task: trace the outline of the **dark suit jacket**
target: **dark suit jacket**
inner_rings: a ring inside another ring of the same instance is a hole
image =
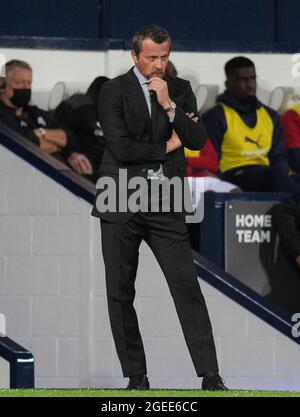
[[[118,188],[118,179],[119,169],[127,169],[128,181],[135,176],[146,177],[149,168],[157,169],[161,162],[165,177],[171,178],[178,176],[182,178],[185,174],[186,168],[183,147],[173,152],[166,154],[166,142],[170,137],[172,128],[174,128],[184,146],[195,151],[202,148],[207,138],[206,130],[200,120],[196,123],[186,116],[186,112],[197,112],[196,100],[188,81],[175,77],[165,76],[171,100],[175,102],[177,106],[173,124],[169,124],[169,119],[165,111],[159,106],[158,114],[155,132],[153,132],[151,120],[143,91],[137,78],[134,73],[132,68],[129,72],[105,83],[101,89],[99,101],[101,105],[99,109],[99,118],[106,140],[106,147],[100,168],[100,177],[110,177],[115,179]],[[124,212],[109,212],[99,213],[95,202],[92,215],[114,223],[126,223],[134,213]],[[96,200],[99,195],[103,190],[97,189]]]

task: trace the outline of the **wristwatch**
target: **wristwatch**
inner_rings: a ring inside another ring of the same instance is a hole
[[[176,108],[176,103],[172,101],[171,100],[171,104],[170,107],[164,108],[164,109],[167,113],[171,111],[174,111]]]

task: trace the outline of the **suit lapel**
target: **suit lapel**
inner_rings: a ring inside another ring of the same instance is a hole
[[[150,115],[149,112],[145,97],[141,86],[137,78],[134,73],[133,68],[127,73],[128,79],[128,92],[135,102],[138,111],[147,124],[151,123]]]
[[[141,86],[138,80],[133,71],[133,68],[131,68],[126,75],[127,75],[126,79],[127,81],[124,87],[126,88],[129,96],[132,97],[135,102],[136,108],[147,125],[151,128],[151,120],[148,108],[144,94]],[[160,105],[158,107],[156,121],[156,125],[154,131],[154,141],[158,140],[163,132],[166,125],[167,120],[167,116],[165,112]],[[168,82],[168,78],[166,76],[166,80],[168,83],[169,92],[171,99],[174,97],[175,92],[172,83]]]

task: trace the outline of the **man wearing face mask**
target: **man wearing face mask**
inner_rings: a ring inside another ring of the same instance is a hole
[[[29,64],[23,61],[17,60],[11,60],[5,64],[6,76],[4,82],[2,81],[0,88],[0,120],[24,136],[43,150],[49,154],[60,157],[60,155],[68,162],[75,171],[81,174],[92,174],[92,168],[87,158],[79,152],[79,144],[74,134],[56,121],[51,114],[35,106],[29,105],[31,97],[32,75],[32,70]]]
[[[262,104],[256,97],[256,73],[254,63],[246,57],[235,57],[225,64],[226,83],[225,81],[226,91],[219,96],[217,105],[203,115],[203,121],[208,134],[214,145],[219,157],[221,176],[227,181],[235,184],[245,191],[259,191],[289,192],[296,193],[300,192],[300,186],[293,178],[288,176],[289,169],[283,143],[281,127],[276,112]]]

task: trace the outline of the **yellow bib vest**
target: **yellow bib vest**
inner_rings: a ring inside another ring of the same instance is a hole
[[[269,165],[268,154],[272,146],[272,142],[274,126],[271,117],[263,106],[256,110],[257,118],[257,124],[252,128],[247,126],[240,116],[237,111],[223,104],[221,104],[224,110],[227,125],[227,129],[224,136],[221,150],[220,171],[225,172],[231,169],[248,165]]]
[[[184,148],[184,153],[186,158],[189,157],[199,157],[201,153],[201,151],[199,150],[191,150],[187,148]]]

